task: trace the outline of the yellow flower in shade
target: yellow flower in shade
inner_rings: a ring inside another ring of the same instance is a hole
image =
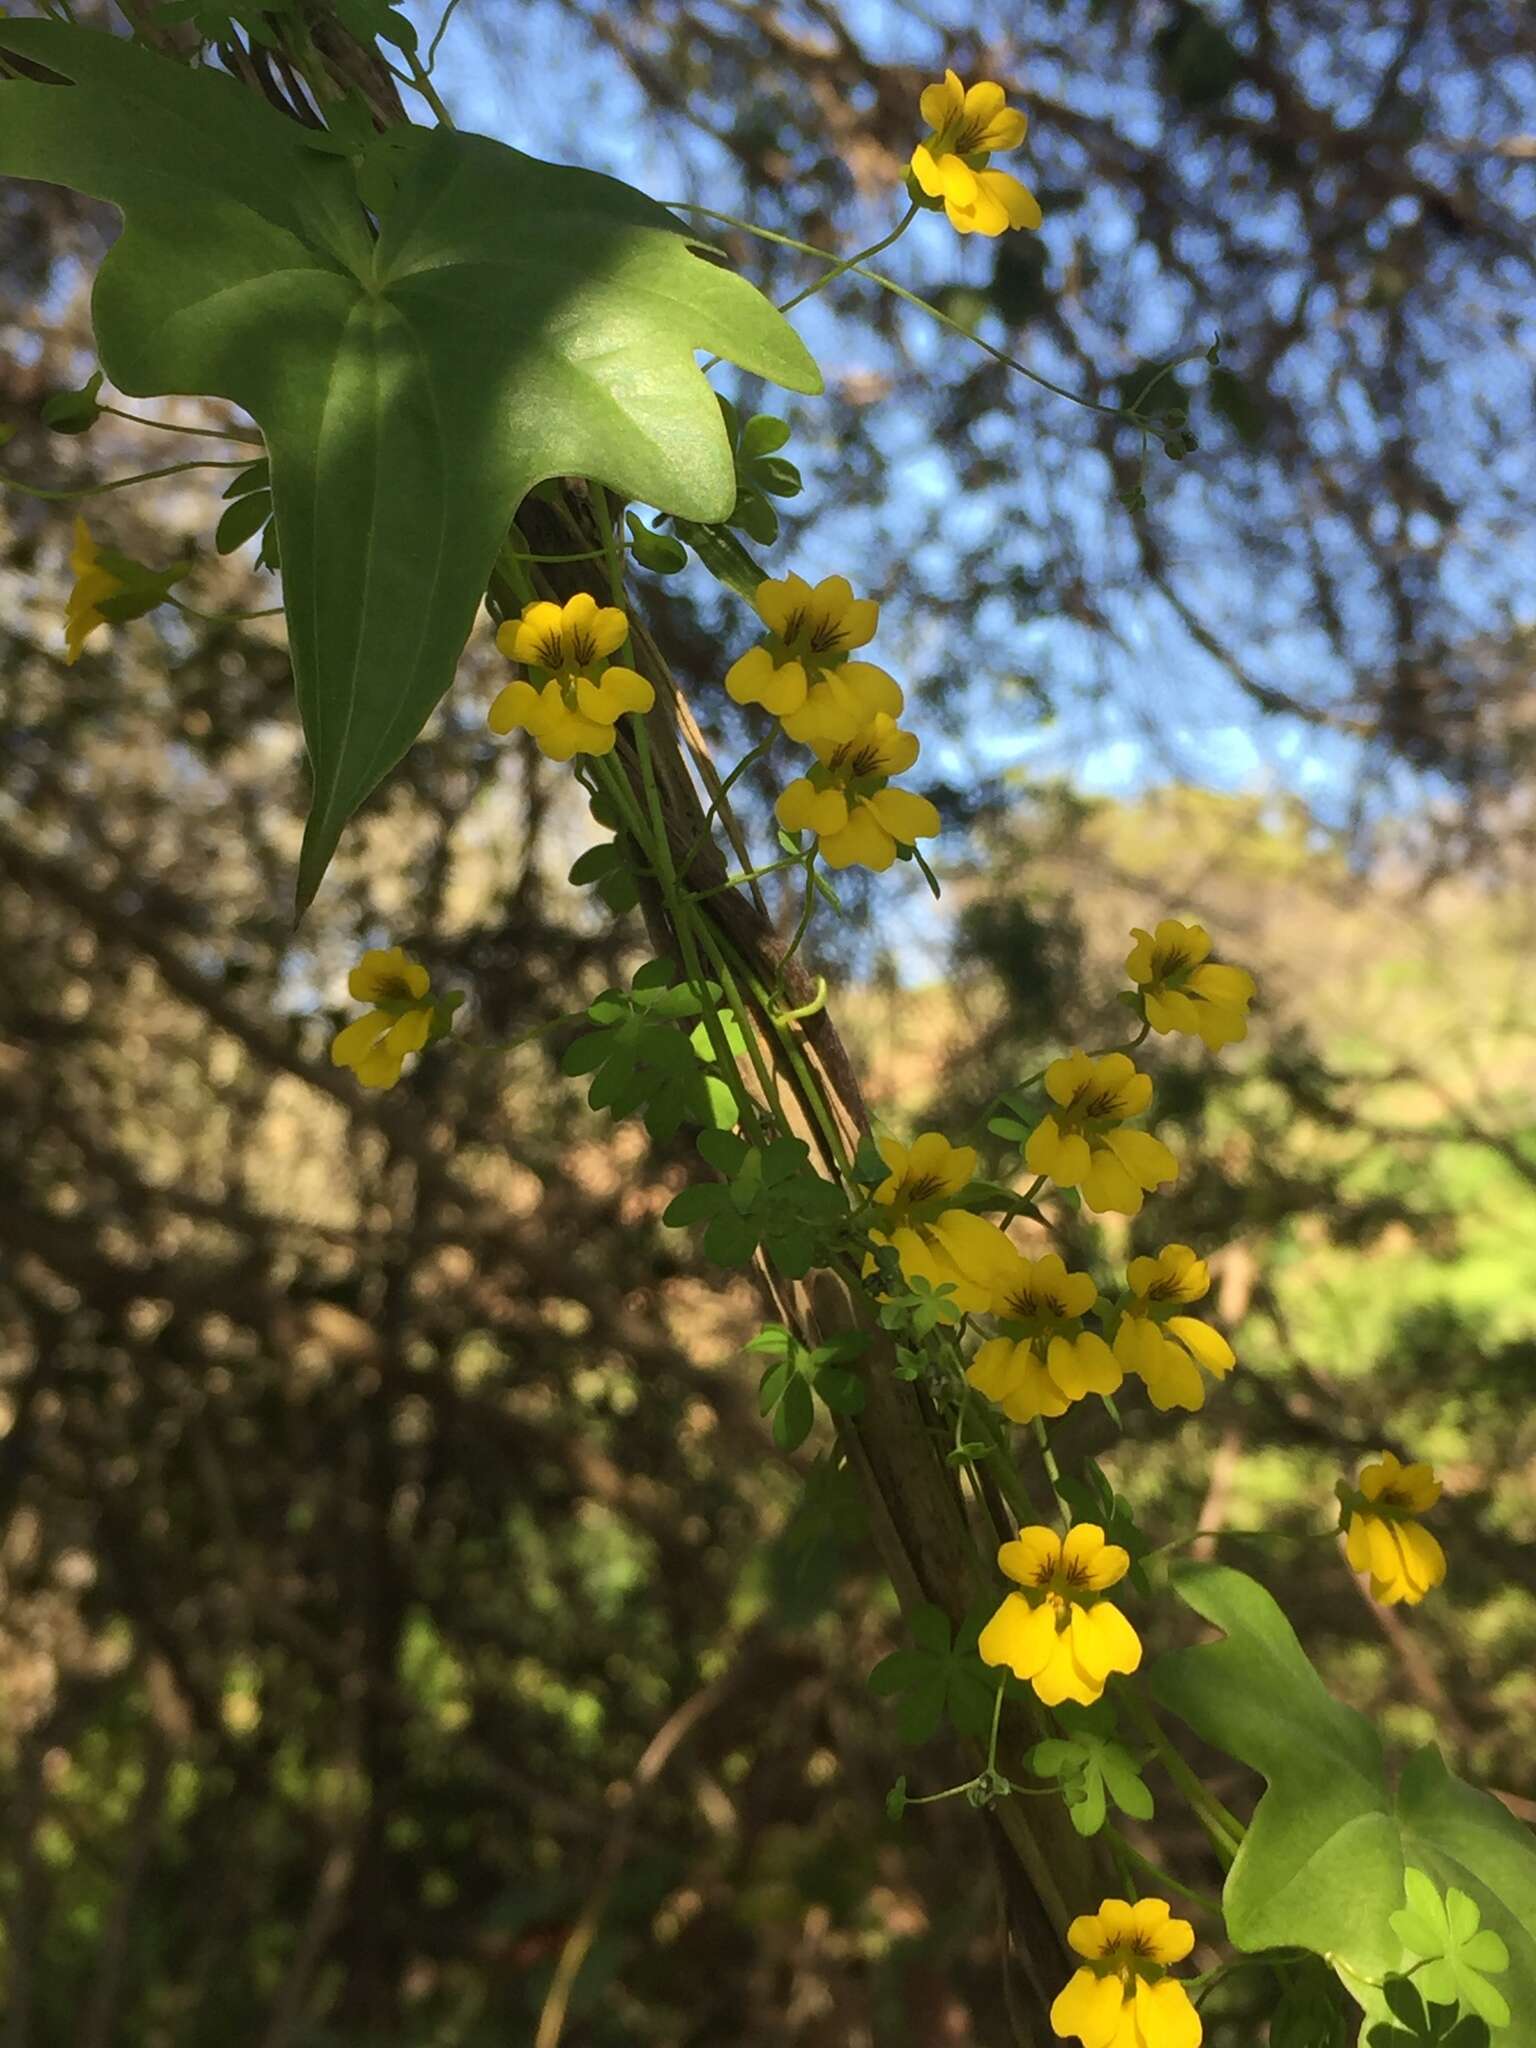
[[[887,1178],[875,1188],[871,1200],[890,1218],[886,1228],[898,1227],[915,1208],[958,1193],[974,1178],[978,1155],[974,1147],[955,1147],[940,1133],[931,1131],[920,1134],[908,1148],[892,1138],[877,1139],[877,1149],[888,1170]]]
[[[916,793],[890,787],[890,778],[915,764],[921,748],[915,736],[897,726],[890,712],[872,707],[878,693],[875,685],[848,679],[844,670],[841,688],[815,692],[793,719],[794,736],[816,753],[818,766],[789,785],[777,800],[776,817],[786,831],[812,830],[822,856],[834,870],[858,864],[881,873],[893,864],[899,848],[938,833],[942,821],[933,803]]]
[[[86,640],[96,629],[109,623],[97,608],[101,601],[121,593],[129,586],[101,564],[95,542],[84,519],[76,516],[73,529],[73,543],[69,559],[75,580],[66,604],[65,621],[66,660],[68,665],[76,664]]]
[[[1097,1289],[1088,1274],[1070,1273],[1056,1253],[1030,1260],[1004,1238],[1004,1248],[987,1270],[992,1289],[987,1311],[1010,1324],[1010,1331],[983,1344],[966,1372],[967,1381],[999,1405],[1013,1421],[1027,1422],[1041,1416],[1058,1416],[1087,1393],[1112,1394],[1122,1384],[1123,1370],[1103,1338],[1081,1329],[1081,1320],[1098,1302]]]
[[[1209,962],[1210,937],[1202,926],[1169,919],[1159,922],[1153,934],[1134,927],[1134,943],[1126,964],[1131,980],[1136,984],[1148,1024],[1159,1033],[1179,1032],[1199,1036],[1210,1051],[1245,1038],[1248,1006],[1256,993],[1256,982],[1245,969]]]
[[[974,1176],[978,1156],[974,1148],[954,1146],[938,1132],[925,1132],[908,1147],[889,1137],[875,1141],[888,1173],[870,1197],[878,1213],[869,1232],[876,1243],[892,1246],[907,1280],[920,1279],[932,1288],[948,1284],[955,1305],[968,1314],[984,1306],[989,1293],[981,1273],[1007,1241],[999,1227],[970,1212],[942,1207],[945,1201],[961,1191]],[[874,1260],[868,1261],[866,1272],[874,1271]]]
[[[1087,2048],[1198,2048],[1203,2038],[1202,2023],[1183,1985],[1165,1974],[1168,1967],[1185,1959],[1195,1946],[1192,1925],[1172,1916],[1165,1900],[1146,1897],[1134,1904],[1120,1899],[1103,1899],[1097,1914],[1076,1917],[1068,1929],[1068,1944],[1086,1960],[1055,2000],[1050,2015],[1053,2031],[1063,2039],[1077,2038]]]
[[[1041,1121],[1028,1140],[1023,1158],[1032,1173],[1045,1175],[1061,1187],[1080,1189],[1085,1208],[1096,1213],[1138,1214],[1146,1192],[1177,1177],[1177,1163],[1166,1145],[1148,1133],[1117,1128],[1150,1106],[1152,1083],[1123,1052],[1093,1058],[1078,1050],[1045,1069],[1044,1086],[1056,1108]]]
[[[997,1258],[999,1241],[1006,1246],[1008,1241],[997,1225],[972,1212],[950,1208],[935,1216],[894,1223],[886,1229],[872,1228],[870,1233],[875,1242],[888,1245],[896,1252],[902,1272],[908,1281],[921,1280],[931,1289],[946,1285],[952,1290],[948,1298],[964,1313],[971,1314],[985,1309],[992,1295],[987,1273]]]
[[[992,238],[1012,228],[1038,229],[1042,210],[1029,190],[1013,176],[987,168],[992,152],[1013,149],[1023,141],[1028,125],[1024,114],[1008,107],[1002,86],[988,80],[966,89],[951,69],[942,83],[930,84],[921,95],[920,109],[931,130],[911,155],[911,179],[929,202],[943,206],[951,225],[961,234],[979,233]]]
[[[617,721],[624,713],[649,711],[655,701],[652,684],[635,671],[607,659],[623,644],[628,632],[626,613],[614,606],[599,606],[591,594],[579,593],[560,605],[545,600],[527,605],[519,620],[503,622],[495,638],[500,652],[530,668],[532,680],[509,683],[492,704],[488,723],[497,734],[526,729],[546,756],[563,762],[578,754],[605,755],[615,746]]]
[[[1169,1244],[1155,1258],[1144,1256],[1131,1260],[1128,1269],[1129,1296],[1114,1341],[1114,1354],[1126,1371],[1141,1377],[1156,1408],[1197,1410],[1204,1405],[1206,1385],[1200,1368],[1219,1378],[1234,1368],[1235,1355],[1224,1337],[1209,1325],[1177,1311],[1207,1295],[1210,1284],[1209,1268],[1187,1245]]]
[[[736,661],[726,675],[726,691],[737,704],[759,704],[777,718],[800,710],[811,684],[875,636],[879,610],[876,601],[855,598],[850,583],[840,575],[825,578],[813,588],[798,575],[761,582],[753,602],[769,633],[768,638]]]
[[[342,1028],[331,1046],[332,1064],[351,1068],[363,1086],[389,1088],[400,1079],[404,1057],[423,1048],[435,1031],[448,1028],[443,1019],[445,1006],[432,1001],[428,971],[397,947],[368,950],[348,978],[348,990],[355,1000],[376,1005],[365,1015]],[[448,998],[445,1012],[450,1018],[457,999]]]
[[[1063,1538],[1046,1526],[1027,1527],[997,1552],[1000,1569],[1026,1590],[1009,1594],[978,1637],[978,1652],[988,1666],[1007,1666],[1019,1679],[1029,1682],[1042,1702],[1052,1708],[1067,1700],[1088,1706],[1101,1697],[1110,1674],[1134,1672],[1141,1662],[1141,1641],[1117,1607],[1101,1596],[1129,1570],[1130,1556],[1124,1548],[1106,1543],[1101,1526],[1080,1523]]]
[[[1391,1451],[1383,1451],[1379,1460],[1362,1467],[1356,1490],[1341,1484],[1339,1492],[1347,1517],[1346,1553],[1352,1569],[1370,1574],[1371,1595],[1384,1604],[1417,1604],[1446,1577],[1446,1559],[1439,1542],[1413,1518],[1435,1506],[1443,1489],[1427,1463],[1402,1464]]]

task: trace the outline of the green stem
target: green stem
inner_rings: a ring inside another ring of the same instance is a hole
[[[438,50],[461,0],[448,0],[428,48],[424,77],[430,78],[435,66]]]
[[[1299,1532],[1283,1530],[1223,1529],[1207,1530],[1197,1529],[1142,1554],[1142,1563],[1147,1564],[1158,1558],[1200,1541],[1218,1542],[1239,1541],[1262,1543],[1283,1542],[1301,1544],[1316,1542],[1331,1542],[1337,1534],[1337,1530]]]
[[[1036,1508],[1008,1451],[996,1419],[985,1404],[979,1404],[971,1412],[972,1422],[986,1443],[986,1454],[994,1469],[1000,1488],[1020,1527],[1027,1526],[1036,1519]],[[945,1355],[947,1364],[964,1380],[964,1367],[952,1340],[946,1344]]]
[[[700,830],[678,864],[680,873],[686,876],[691,870],[694,861],[709,839],[712,824],[731,788],[753,764],[767,755],[774,743],[772,737],[758,743],[738,761],[721,782],[709,804]],[[732,886],[750,879],[752,875],[744,875],[723,886]]]
[[[201,609],[176,596],[168,594],[166,601],[190,617],[209,623],[241,623],[251,620],[282,614],[286,607],[281,605],[249,611],[229,612],[214,612]]]
[[[1138,1851],[1113,1823],[1106,1822],[1103,1831],[1115,1850],[1139,1870],[1153,1879],[1160,1889],[1175,1892],[1218,1920],[1223,1920],[1223,1910],[1219,1901],[1186,1885],[1163,1871]]]
[[[409,75],[405,80],[426,102],[440,125],[452,131],[456,126],[451,114],[432,83],[429,72],[423,67],[416,51],[413,47],[403,51]]]
[[[843,261],[812,245],[775,231],[767,230],[736,216],[691,202],[664,202],[675,209],[694,212],[735,227],[774,244],[785,246],[834,266],[840,272],[845,269],[887,291],[924,312],[974,346],[1038,386],[1085,409],[1135,424],[1135,416],[1124,407],[1103,405],[1059,385],[979,337],[919,295],[879,273],[866,269],[857,258]]]
[[[694,913],[678,883],[659,784],[656,777],[647,718],[643,714],[633,719],[637,761],[650,820],[650,854],[681,951],[685,975],[701,1007],[701,1017],[722,1076],[734,1096],[742,1128],[756,1135],[762,1112],[744,1084],[715,1002],[711,998],[698,953]],[[590,494],[607,563],[613,603],[622,609],[625,601],[622,553],[618,546],[604,487],[597,485]],[[759,1072],[761,1056],[750,1020],[737,1003],[738,1023]],[[633,662],[633,635],[627,635],[623,649],[626,661]],[[623,775],[616,772],[613,779],[628,791]],[[647,843],[643,828],[638,843],[644,848]]]
[[[784,857],[771,863],[743,870],[706,889],[686,892],[692,902],[703,902],[712,896],[803,864],[804,854],[798,854]],[[679,862],[680,871],[686,872],[686,863]]]
[[[797,953],[808,931],[816,903],[816,848],[815,843],[804,857],[806,873],[804,902],[798,923],[789,945],[779,962],[776,977],[776,987],[782,990],[784,972]]]
[[[255,430],[242,428],[212,429],[153,419],[123,410],[109,404],[98,404],[98,411],[134,424],[176,434],[238,441],[257,446],[263,445],[262,436]]]
[[[847,273],[893,245],[914,221],[920,209],[915,201],[893,230],[854,255],[840,261],[821,278],[780,304],[778,311],[785,314],[826,289]]]
[[[0,473],[0,484],[34,498],[48,502],[67,502],[104,494],[165,477],[197,469],[242,469],[249,466],[249,461],[230,461],[211,459],[197,459],[174,464],[103,483],[73,488],[52,490],[34,486],[8,474]]]
[[[791,1069],[827,1149],[827,1155],[845,1175],[850,1163],[833,1115],[818,1082],[796,1044],[796,1026],[785,1021],[774,1005],[773,996],[724,934],[714,927],[706,927],[720,956],[729,960],[775,1035],[783,1057]]]
[[[1061,1476],[1058,1464],[1050,1444],[1044,1420],[1038,1416],[1033,1419],[1032,1428],[1045,1470],[1065,1526],[1070,1527],[1070,1508],[1061,1493]]]
[[[1230,1865],[1247,1830],[1208,1790],[1168,1738],[1150,1707],[1130,1685],[1119,1685],[1116,1696],[1124,1702],[1169,1775],[1184,1796],[1223,1861]]]
[[[999,1670],[990,1731],[987,1760],[987,1773],[994,1773],[996,1769],[996,1754],[999,1735],[1001,1714],[1006,1685],[1007,1673],[1005,1669]]]

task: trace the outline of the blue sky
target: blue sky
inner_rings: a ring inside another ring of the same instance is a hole
[[[840,476],[816,441],[844,376],[920,366],[937,386],[960,370],[956,341],[915,314],[901,323],[896,356],[859,316],[841,316],[819,299],[794,316],[828,376],[829,396],[791,408],[808,495],[794,507],[816,559],[795,554],[796,521],[770,566],[813,575],[840,566],[886,601],[877,654],[903,681],[944,685],[953,711],[949,736],[919,724],[935,771],[956,778],[1015,766],[1065,776],[1085,791],[1124,795],[1176,775],[1222,789],[1295,791],[1327,817],[1342,817],[1359,792],[1361,743],[1344,734],[1264,717],[1210,658],[1178,631],[1155,593],[1116,589],[1105,601],[1109,632],[1090,635],[1057,618],[979,617],[957,676],[952,652],[891,571],[923,550],[932,573],[936,508],[974,535],[999,516],[987,495],[966,500],[925,414],[899,396],[882,409],[878,429],[897,491],[882,505],[838,507]],[[510,9],[464,0],[443,42],[437,77],[460,122],[542,157],[610,170],[664,201],[707,196],[730,211],[741,204],[730,154],[695,131],[667,130],[614,53],[584,37],[565,11],[545,0]],[[1352,681],[1307,616],[1302,589],[1203,553],[1199,483],[1160,464],[1153,477],[1187,590],[1250,639],[1264,676],[1305,694],[1341,697]],[[1489,629],[1536,586],[1536,555],[1528,528],[1514,535],[1473,530],[1441,536],[1444,557],[1474,623],[1486,587]],[[883,264],[914,288],[990,277],[991,249],[959,244],[941,218],[924,215]],[[1090,583],[1097,563],[1123,562],[1128,532],[1099,458],[1086,448],[1068,512]],[[1153,147],[1162,129],[1158,100],[1129,77],[1062,79],[1043,61],[1023,83],[1046,97],[1059,90],[1090,109],[1096,93],[1127,134]],[[903,8],[853,0],[844,15],[871,55],[934,62],[935,33]],[[1197,306],[1151,291],[1137,343],[1147,356],[1203,338]],[[1507,359],[1493,347],[1466,357],[1448,402],[1469,409],[1507,404]],[[1084,201],[1090,242],[1107,257],[1135,264],[1133,223],[1111,194]],[[838,220],[853,248],[876,237],[901,211],[899,187],[851,200]],[[1345,460],[1375,429],[1344,381],[1322,412]],[[1012,10],[943,3],[922,11],[988,35],[1017,29]],[[1053,401],[1019,383],[1013,415],[999,431],[1014,435],[1025,477],[1034,422]],[[1408,773],[1376,763],[1375,805],[1409,805],[1425,792]],[[1281,206],[1244,220],[1252,244],[1282,250],[1293,226]],[[1085,227],[1058,228],[1048,215],[1044,236],[1052,284]],[[1082,377],[1037,337],[1030,360],[1069,385]],[[1048,678],[1052,716],[1008,683],[1021,673]],[[493,22],[518,45],[519,70],[482,40],[477,24]],[[1350,114],[1349,89],[1329,74],[1319,55],[1318,90],[1331,89],[1339,116]],[[1327,303],[1320,304],[1318,357],[1302,374],[1327,377]],[[1003,531],[997,548],[1028,551],[1023,531]],[[1519,466],[1521,436],[1512,432],[1500,461]],[[408,8],[430,34],[440,7]],[[1362,597],[1361,635],[1379,627]],[[1278,295],[1293,288],[1282,271],[1269,288]],[[1489,481],[1513,489],[1516,469]],[[1455,115],[1454,81],[1440,88]]]

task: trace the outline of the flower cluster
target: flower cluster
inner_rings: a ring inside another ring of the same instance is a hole
[[[503,735],[515,730],[528,731],[547,758],[565,762],[578,755],[604,756],[613,750],[618,719],[626,713],[650,711],[654,702],[654,687],[644,676],[610,660],[629,636],[627,615],[616,606],[600,606],[589,593],[578,593],[561,605],[546,601],[526,604],[519,620],[503,622],[496,636],[499,651],[529,669],[529,679],[511,682],[497,695],[489,714],[490,729]]]
[[[785,787],[774,810],[784,831],[813,833],[818,854],[833,870],[858,865],[882,873],[903,851],[940,831],[939,812],[927,798],[893,786],[893,778],[916,764],[919,740],[897,723],[905,702],[901,688],[883,668],[848,658],[873,637],[879,619],[877,602],[856,597],[845,577],[827,577],[813,587],[793,574],[759,584],[753,602],[768,635],[733,664],[726,676],[726,692],[740,705],[759,705],[777,718],[786,737],[812,751],[816,765]]]
[[[1146,1897],[1134,1903],[1106,1897],[1095,1914],[1079,1916],[1068,1927],[1068,1943],[1085,1961],[1055,2000],[1049,2017],[1058,2037],[1079,2039],[1084,2048],[1198,2048],[1203,2038],[1202,2023],[1183,1985],[1166,1974],[1168,1967],[1188,1957],[1195,1943],[1191,1923],[1172,1917],[1167,1901]]]
[[[1346,1534],[1346,1554],[1353,1570],[1370,1575],[1370,1592],[1382,1604],[1418,1604],[1446,1575],[1446,1557],[1437,1539],[1415,1519],[1436,1505],[1443,1489],[1428,1463],[1402,1464],[1391,1451],[1384,1451],[1379,1459],[1362,1467],[1355,1489],[1341,1482],[1338,1491]]]
[[[988,168],[992,153],[1018,148],[1027,133],[1027,116],[1008,106],[1002,86],[985,80],[965,88],[953,70],[946,71],[944,81],[927,86],[920,98],[920,111],[931,130],[911,156],[909,187],[917,201],[944,210],[956,232],[996,237],[1011,229],[1038,229],[1043,218],[1039,204],[1027,188],[1010,174]]]
[[[436,1000],[431,996],[429,971],[398,947],[368,950],[348,978],[348,990],[355,1000],[373,1005],[369,1012],[342,1028],[331,1045],[331,1061],[336,1065],[351,1068],[363,1086],[380,1089],[391,1087],[400,1079],[404,1058],[451,1030],[453,1014],[462,998],[457,992]]]

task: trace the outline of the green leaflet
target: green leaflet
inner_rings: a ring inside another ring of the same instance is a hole
[[[1414,1957],[1391,1925],[1407,1901],[1404,1872],[1409,1865],[1468,1895],[1509,1951],[1509,1970],[1496,1983],[1514,2018],[1494,2034],[1496,2048],[1536,2048],[1536,1838],[1493,1799],[1453,1777],[1432,1745],[1411,1757],[1394,1788],[1388,1784],[1380,1739],[1371,1723],[1330,1696],[1274,1599],[1250,1577],[1225,1567],[1189,1564],[1172,1573],[1174,1589],[1225,1638],[1161,1658],[1148,1674],[1154,1695],[1213,1745],[1261,1773],[1268,1784],[1228,1876],[1223,1901],[1229,1936],[1244,1951],[1297,1943],[1328,1959],[1372,2019],[1388,2013],[1380,1992],[1366,1983],[1412,1967]]]
[[[0,81],[0,172],[66,184],[119,206],[127,226],[98,276],[93,304],[99,354],[112,381],[134,396],[182,393],[228,397],[261,425],[270,460],[296,689],[315,785],[297,885],[300,908],[312,898],[348,817],[406,751],[450,683],[509,519],[537,482],[576,473],[688,520],[723,521],[736,501],[735,467],[718,405],[693,356],[705,349],[797,391],[820,389],[816,367],[791,327],[747,282],[708,259],[666,211],[616,180],[531,159],[481,136],[422,130],[402,157],[398,187],[373,236],[347,163],[306,144],[305,131],[217,72],[181,68],[121,38],[36,21],[0,23],[0,47],[47,66],[70,86]]]

